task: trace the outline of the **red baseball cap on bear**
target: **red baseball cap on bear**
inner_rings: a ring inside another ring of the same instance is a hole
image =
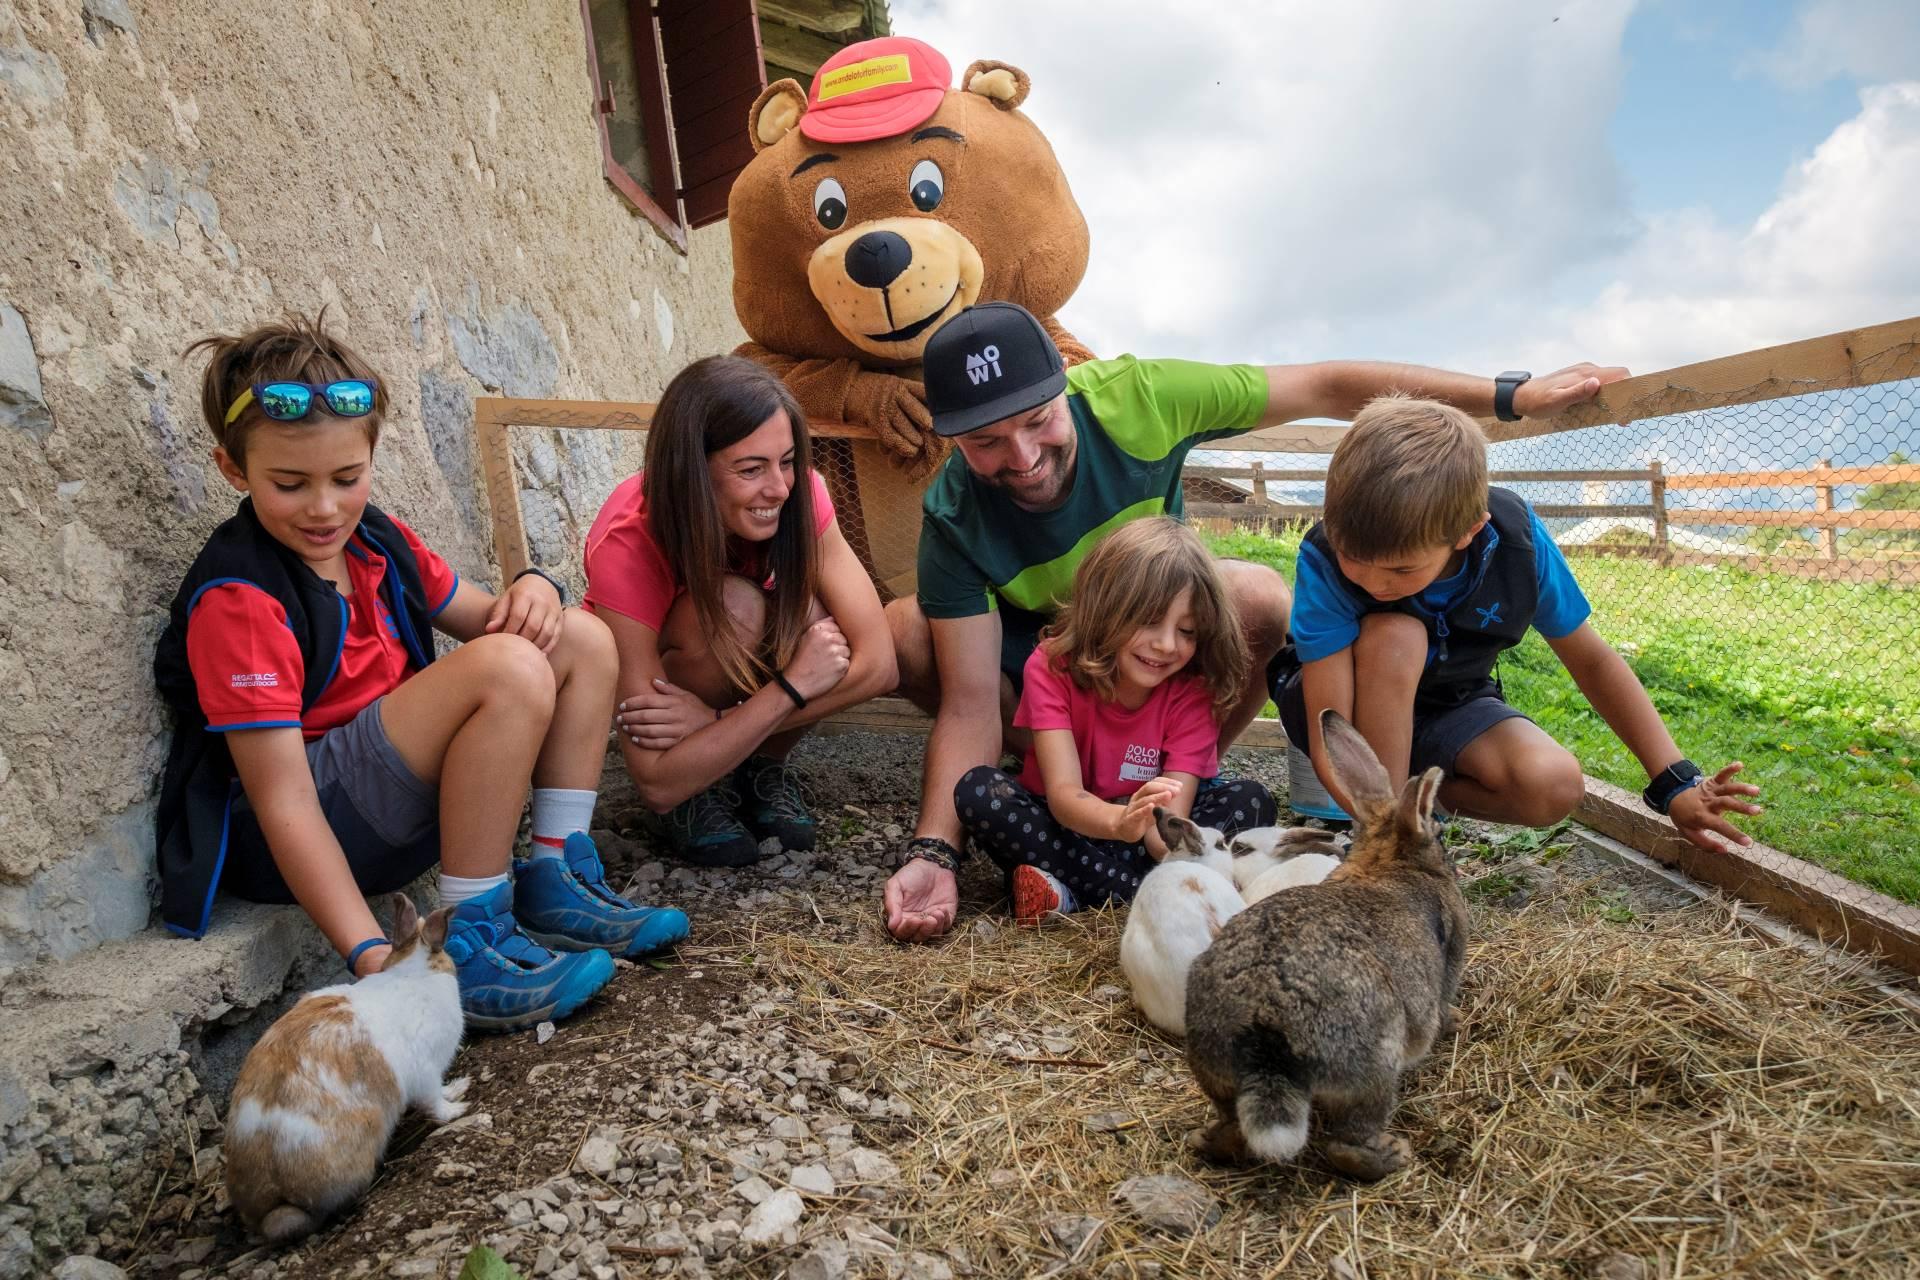
[[[937,110],[952,80],[948,60],[926,43],[909,37],[888,36],[851,44],[823,63],[810,85],[806,110],[798,125],[805,136],[818,142],[858,142],[899,135],[925,120]]]

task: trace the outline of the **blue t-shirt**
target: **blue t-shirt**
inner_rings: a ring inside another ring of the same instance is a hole
[[[1290,630],[1298,659],[1302,664],[1327,657],[1351,646],[1359,635],[1362,606],[1336,581],[1337,568],[1304,542],[1298,555]],[[1539,595],[1531,626],[1545,638],[1556,639],[1568,635],[1584,623],[1592,611],[1564,557],[1531,506],[1527,504]],[[1437,580],[1421,591],[1419,603],[1430,613],[1445,613],[1469,587],[1468,570],[1476,557],[1468,555],[1457,573]],[[1475,536],[1478,543],[1494,536],[1491,524]]]

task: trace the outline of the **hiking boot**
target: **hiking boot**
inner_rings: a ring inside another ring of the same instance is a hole
[[[816,823],[806,807],[801,777],[797,770],[783,762],[760,756],[750,756],[740,768],[741,789],[744,793],[743,816],[755,835],[762,839],[773,837],[778,839],[783,849],[791,851],[809,851],[815,847]]]
[[[1038,868],[1024,864],[1015,867],[1010,876],[1009,892],[1015,923],[1037,925],[1050,915],[1072,913],[1077,905],[1070,891],[1055,877]]]
[[[602,950],[557,953],[537,945],[521,931],[512,912],[513,885],[505,884],[455,907],[449,922],[446,950],[454,962],[467,1026],[476,1030],[509,1031],[567,1017],[606,985],[615,972],[612,957]]]
[[[725,777],[677,806],[662,818],[662,827],[671,852],[680,860],[695,866],[738,867],[750,865],[759,859],[758,840],[739,819],[740,797],[730,777]]]
[[[527,936],[548,947],[571,952],[599,948],[623,958],[631,958],[669,947],[688,936],[688,918],[678,909],[637,906],[616,895],[606,883],[604,867],[590,835],[577,831],[567,837],[562,858],[543,857],[515,863],[514,914]]]

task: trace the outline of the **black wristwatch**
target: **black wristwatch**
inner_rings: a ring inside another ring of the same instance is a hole
[[[564,583],[554,575],[544,569],[537,566],[531,566],[521,570],[512,576],[510,584],[525,576],[534,575],[540,577],[554,587],[563,605],[567,602],[567,592]]]
[[[1530,380],[1532,376],[1529,371],[1505,371],[1495,376],[1496,389],[1494,403],[1496,419],[1505,422],[1519,421],[1521,416],[1514,411],[1513,406],[1515,393],[1520,385]]]
[[[1700,783],[1704,773],[1693,761],[1684,758],[1657,774],[1643,792],[1643,802],[1653,811],[1664,816],[1668,813],[1672,800],[1682,792]]]

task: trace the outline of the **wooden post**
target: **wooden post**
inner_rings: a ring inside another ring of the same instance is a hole
[[[1650,490],[1650,502],[1653,512],[1654,554],[1658,563],[1665,565],[1671,561],[1671,551],[1666,499],[1666,484],[1662,461],[1655,459],[1650,461],[1648,475]]]
[[[1258,503],[1265,503],[1267,499],[1266,479],[1264,473],[1264,463],[1256,460],[1251,465],[1251,500]]]
[[[1833,490],[1830,459],[1822,458],[1817,461],[1813,471],[1815,492],[1814,509],[1816,514],[1824,515],[1833,512]],[[1832,561],[1836,558],[1836,529],[1830,524],[1823,524],[1816,530],[1820,559]]]

